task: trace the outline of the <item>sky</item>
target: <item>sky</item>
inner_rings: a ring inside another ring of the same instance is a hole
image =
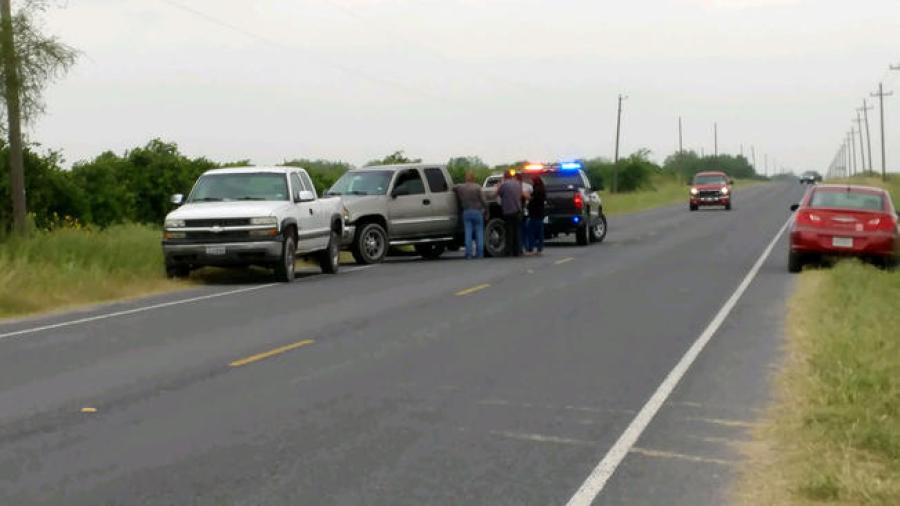
[[[257,164],[272,164],[299,157],[335,159],[360,164],[397,150],[438,163],[454,156],[478,156],[492,164],[525,159],[540,161],[614,155],[617,95],[623,94],[621,153],[647,148],[658,162],[677,149],[677,117],[683,117],[684,148],[711,153],[714,148],[713,123],[718,123],[720,153],[756,153],[758,169],[782,167],[798,171],[827,169],[863,102],[881,81],[898,95],[885,99],[888,166],[900,171],[900,72],[887,70],[890,64],[900,64],[900,1],[884,0],[474,0],[51,0],[44,28],[82,52],[76,67],[46,90],[47,113],[29,126],[29,139],[62,153],[68,165],[109,150],[121,153],[157,137],[177,143],[184,154],[222,161],[250,159]],[[876,169],[881,165],[877,108],[869,115]]]

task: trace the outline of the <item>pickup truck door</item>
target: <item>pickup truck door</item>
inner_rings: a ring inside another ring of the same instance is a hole
[[[403,239],[421,236],[428,234],[430,218],[429,212],[431,201],[431,196],[427,193],[421,171],[417,168],[410,168],[398,171],[394,178],[387,204],[388,215],[391,239]]]
[[[298,227],[298,241],[297,248],[298,252],[310,252],[322,249],[322,242],[318,224],[318,215],[317,211],[318,205],[317,199],[301,203],[297,197],[299,191],[309,191],[303,184],[298,172],[290,172],[290,176],[291,189],[294,203],[293,207],[294,211],[294,216],[297,221]]]
[[[452,189],[452,185],[444,169],[437,167],[426,167],[424,171],[428,185],[430,202],[427,206],[430,220],[427,225],[429,235],[440,236],[451,236],[455,234],[459,219],[459,207],[456,196]]]
[[[330,203],[319,198],[317,191],[309,175],[304,171],[299,171],[299,175],[305,188],[312,192],[315,198],[314,215],[315,217],[314,224],[320,235],[322,248],[326,248],[330,237],[331,218],[333,213],[333,209]]]

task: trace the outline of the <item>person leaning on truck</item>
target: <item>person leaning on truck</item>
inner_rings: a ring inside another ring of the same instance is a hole
[[[481,259],[484,255],[484,216],[487,205],[482,188],[476,183],[474,174],[469,170],[465,175],[465,183],[459,185],[454,188],[457,195],[462,213],[464,225],[465,259],[469,259],[473,257]],[[473,256],[472,249],[473,240],[475,244],[475,252]]]
[[[521,183],[515,176],[515,171],[507,171],[504,175],[504,180],[498,188],[497,192],[501,205],[505,227],[507,255],[516,257],[521,256],[522,249],[521,232],[521,226],[523,189]]]

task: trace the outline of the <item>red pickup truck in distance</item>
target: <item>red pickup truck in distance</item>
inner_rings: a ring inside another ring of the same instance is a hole
[[[695,211],[702,206],[723,206],[727,210],[731,210],[732,205],[733,193],[732,186],[733,182],[729,176],[723,172],[717,171],[696,172],[691,183],[689,207],[691,211]]]

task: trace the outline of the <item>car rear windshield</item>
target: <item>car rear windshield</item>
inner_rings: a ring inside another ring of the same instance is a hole
[[[726,178],[722,176],[718,175],[698,175],[694,177],[693,183],[696,185],[715,184],[726,184]]]
[[[545,185],[549,189],[576,188],[583,188],[585,185],[580,173],[578,172],[545,172],[540,174],[540,176]],[[530,183],[529,179],[531,179],[528,174],[525,174],[525,181]]]
[[[873,193],[867,192],[839,190],[820,190],[814,192],[811,198],[810,207],[817,208],[833,208],[880,211],[884,209],[884,203],[883,196]]]
[[[372,171],[352,171],[344,173],[332,186],[326,193],[328,195],[386,195],[393,171]]]
[[[288,200],[289,193],[285,174],[274,173],[236,173],[234,174],[212,174],[201,176],[195,185],[189,197],[187,202],[205,202],[246,200],[277,201]]]

